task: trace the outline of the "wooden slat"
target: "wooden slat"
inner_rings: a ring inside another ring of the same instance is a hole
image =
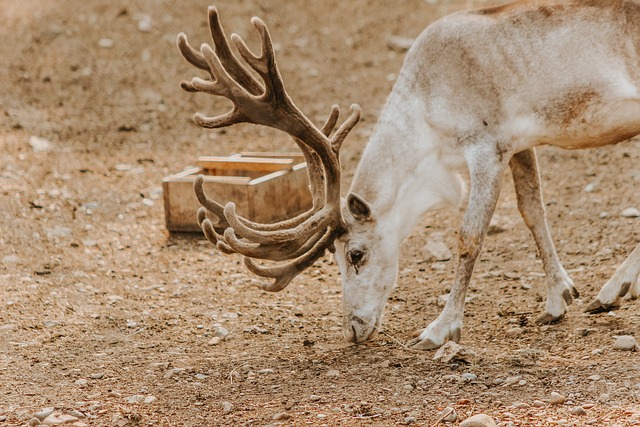
[[[198,166],[210,170],[241,170],[267,172],[272,172],[291,168],[295,163],[293,159],[289,158],[272,158],[250,157],[227,157],[203,156],[198,158]]]

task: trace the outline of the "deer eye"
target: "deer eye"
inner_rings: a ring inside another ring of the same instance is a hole
[[[358,267],[364,263],[366,254],[364,250],[360,249],[352,249],[347,252],[347,259],[350,264],[356,268],[356,272],[358,272]]]

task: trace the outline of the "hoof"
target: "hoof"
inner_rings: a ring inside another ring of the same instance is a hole
[[[540,314],[535,320],[536,325],[537,324],[549,324],[556,323],[560,321],[564,318],[564,314],[563,314],[559,316],[555,316],[547,312]]]
[[[611,311],[619,307],[617,304],[606,304],[602,302],[598,299],[596,299],[587,306],[584,311],[591,314],[595,314],[607,312]]]
[[[418,350],[432,350],[440,348],[443,344],[438,344],[429,339],[422,340],[417,338],[411,340],[407,343],[407,347],[409,347]]]

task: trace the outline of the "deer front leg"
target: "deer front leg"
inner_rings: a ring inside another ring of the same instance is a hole
[[[469,198],[458,240],[458,253],[457,266],[454,283],[449,297],[443,310],[436,320],[431,323],[417,338],[409,342],[412,347],[421,350],[426,350],[438,348],[450,340],[458,342],[460,338],[463,322],[465,297],[476,260],[478,256],[499,196],[503,172],[506,168],[507,154],[499,155],[495,145],[482,150],[475,150],[467,156],[471,181]]]
[[[531,232],[537,245],[539,254],[543,262],[547,284],[547,292],[546,311],[536,318],[536,323],[549,323],[561,319],[567,311],[567,305],[571,303],[573,299],[579,296],[573,282],[560,262],[548,228],[542,197],[536,154],[532,148],[514,155],[510,162],[511,169],[518,202],[518,208],[525,223]]]
[[[585,311],[592,313],[608,311],[618,306],[622,298],[628,293],[631,299],[635,299],[640,297],[640,245],[638,245],[627,258],[618,268],[610,280],[603,286],[595,300],[588,305]]]

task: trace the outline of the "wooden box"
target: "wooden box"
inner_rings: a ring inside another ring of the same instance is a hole
[[[196,213],[200,205],[194,193],[193,184],[197,175],[204,174],[204,191],[212,199],[223,205],[230,201],[235,203],[239,214],[253,221],[271,223],[291,217],[308,210],[312,203],[309,188],[306,164],[302,155],[298,153],[263,153],[245,152],[227,157],[199,157],[197,166],[163,179],[163,186],[166,228],[172,232],[201,232],[196,220]]]

